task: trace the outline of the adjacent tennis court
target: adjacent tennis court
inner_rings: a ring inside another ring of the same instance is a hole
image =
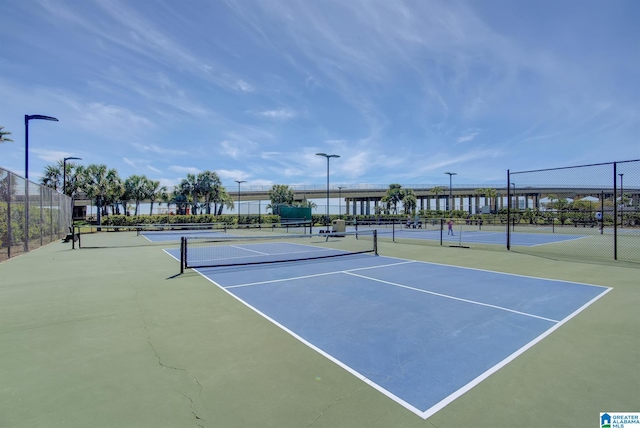
[[[453,230],[453,234],[449,234],[447,230],[433,229],[417,229],[398,227],[385,227],[375,226],[363,227],[359,226],[358,230],[367,230],[376,229],[381,237],[391,237],[401,239],[409,239],[439,241],[442,237],[442,242],[448,244],[464,243],[471,244],[506,245],[506,231],[481,230],[457,229]],[[511,245],[530,247],[549,244],[560,243],[584,239],[591,237],[588,235],[553,233],[539,233],[513,232],[511,235]]]
[[[341,253],[348,256],[285,263],[257,264],[264,261],[279,262],[312,251],[312,258],[321,257],[328,250],[321,244],[338,238],[302,238],[303,243],[259,242],[246,238],[212,242],[206,248],[206,240],[194,248],[192,257],[201,265],[213,264],[223,267],[197,269],[199,273],[263,316],[381,392],[423,418],[427,418],[515,358],[608,292],[611,288],[566,281],[551,280],[364,254]],[[164,250],[178,260],[183,257],[177,249]],[[253,266],[226,266],[245,263]]]

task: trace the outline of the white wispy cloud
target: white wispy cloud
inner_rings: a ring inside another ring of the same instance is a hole
[[[168,168],[169,170],[177,173],[186,174],[197,174],[202,171],[199,168],[195,167],[173,165]]]
[[[236,87],[241,91],[250,93],[255,91],[255,88],[250,84],[243,80],[238,80],[236,83]]]
[[[291,109],[285,108],[280,109],[270,110],[261,111],[256,113],[258,116],[270,119],[281,121],[287,121],[292,119],[296,117],[297,113]]]
[[[168,156],[180,156],[187,155],[189,152],[185,150],[181,149],[166,148],[155,144],[147,144],[134,142],[130,144],[138,150],[138,151],[158,154]]]
[[[154,167],[150,164],[152,162],[148,159],[133,159],[126,157],[121,158],[124,164],[131,166],[135,170],[137,174],[143,174],[143,171],[149,171],[154,174],[159,174],[163,171]]]
[[[223,182],[226,181],[231,182],[237,180],[246,180],[250,179],[251,175],[244,171],[237,169],[233,170],[223,169],[217,169],[216,172]],[[236,185],[237,187],[237,182]],[[228,189],[231,190],[233,189]]]
[[[228,141],[225,140],[220,143],[221,151],[220,149],[221,154],[228,156],[232,158],[237,159],[239,155],[241,152],[241,150],[238,144]]]
[[[37,157],[45,161],[53,163],[63,159],[66,157],[72,156],[68,152],[52,150],[41,149],[37,149],[31,148],[29,151],[37,155]]]
[[[473,141],[479,134],[479,132],[471,132],[469,133],[461,136],[457,139],[457,143],[463,143]]]
[[[74,119],[77,124],[82,127],[93,131],[101,129],[105,130],[121,132],[130,132],[144,128],[150,128],[154,126],[153,122],[145,117],[137,114],[127,108],[115,105],[96,102],[89,102],[77,104],[76,113]]]

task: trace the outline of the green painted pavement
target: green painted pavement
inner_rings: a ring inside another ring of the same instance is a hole
[[[380,254],[385,255],[610,286],[615,288],[603,298],[495,374],[427,420],[421,419],[287,334],[192,271],[177,277],[178,265],[157,246],[71,250],[70,245],[57,242],[0,264],[0,427],[328,427],[483,427],[596,426],[600,411],[640,411],[640,339],[640,286],[638,265],[618,263],[594,264],[558,261],[500,250],[445,248],[380,242]]]

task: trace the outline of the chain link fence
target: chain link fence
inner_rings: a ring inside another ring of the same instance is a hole
[[[555,258],[572,258],[584,260],[610,259],[640,263],[640,159],[617,162],[530,171],[508,172],[507,183],[508,200],[507,221],[507,249]],[[525,234],[544,234],[555,237],[543,245],[520,245]]]
[[[4,169],[0,168],[0,261],[13,257],[66,236],[72,221],[72,199],[52,189],[32,182],[27,183],[25,179]]]

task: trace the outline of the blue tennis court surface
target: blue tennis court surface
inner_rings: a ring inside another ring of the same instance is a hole
[[[506,245],[506,232],[482,231],[454,231],[454,235],[448,235],[444,229],[442,239],[448,244],[456,244],[461,243],[474,244],[483,244]],[[511,237],[511,245],[518,246],[536,246],[564,242],[581,239],[588,238],[588,235],[575,235],[567,234],[512,232]],[[440,240],[440,230],[419,230],[398,228],[394,231],[387,229],[378,229],[379,237],[389,237],[395,233],[395,237],[405,239]]]
[[[247,267],[197,269],[198,272],[242,302],[381,392],[425,419],[496,371],[608,292],[610,288],[570,282],[544,279],[369,255],[355,255],[340,258]],[[164,250],[176,257],[176,250]]]

